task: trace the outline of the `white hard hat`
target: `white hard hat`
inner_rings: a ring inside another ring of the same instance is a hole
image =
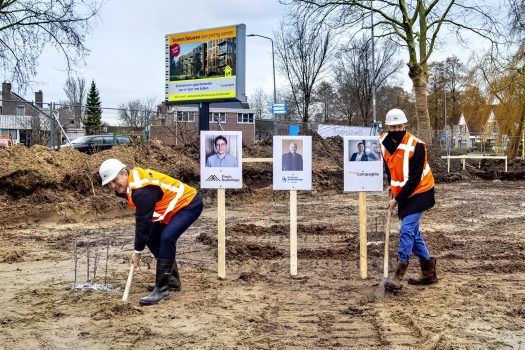
[[[398,109],[392,109],[386,113],[385,124],[388,125],[393,125],[404,124],[408,122],[408,121],[405,114],[402,110]]]
[[[107,184],[117,177],[120,171],[126,167],[123,163],[116,159],[106,159],[101,165],[99,169],[99,174],[102,180],[102,186]]]

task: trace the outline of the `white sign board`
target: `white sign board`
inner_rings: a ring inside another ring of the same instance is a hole
[[[201,131],[200,138],[200,154],[201,152],[200,172],[201,188],[208,188],[212,189],[225,188],[242,188],[242,132],[238,131]]]
[[[273,190],[311,190],[312,184],[312,136],[273,136]]]
[[[375,136],[344,136],[344,191],[355,192],[360,192],[383,191],[383,162],[380,151],[379,144],[379,137]]]

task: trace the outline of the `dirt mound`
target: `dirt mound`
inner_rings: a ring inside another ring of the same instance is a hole
[[[154,169],[172,176],[195,187],[199,188],[199,145],[195,143],[176,147],[166,147],[161,142],[153,140],[133,147],[118,147],[92,155],[87,155],[72,149],[64,149],[58,152],[52,152],[41,146],[26,147],[20,145],[6,149],[0,149],[0,221],[6,224],[20,220],[21,216],[27,216],[29,221],[50,220],[56,217],[60,220],[77,221],[82,217],[96,217],[108,212],[120,213],[126,211],[127,205],[107,189],[101,188],[98,167],[107,158],[117,158],[129,167],[140,166]],[[429,149],[429,161],[437,182],[467,182],[476,178],[508,180],[525,180],[525,161],[509,161],[509,172],[504,174],[502,161],[483,160],[478,168],[470,165],[463,171],[459,162],[451,163],[451,172],[447,173],[447,164],[441,157],[440,150]],[[323,139],[314,131],[309,131],[313,141],[313,192],[331,190],[343,191],[343,137],[334,137]],[[271,191],[273,172],[271,163],[247,163],[243,165],[244,188],[236,191],[231,201],[239,200],[248,201],[250,196],[255,196],[259,199],[276,200],[281,194]],[[244,157],[267,158],[272,157],[272,138],[242,148]],[[215,199],[215,190],[202,190],[203,195],[209,202]]]

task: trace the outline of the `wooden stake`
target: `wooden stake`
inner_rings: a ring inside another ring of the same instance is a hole
[[[292,276],[297,275],[297,190],[290,190],[290,272]]]
[[[128,301],[129,294],[132,281],[135,267],[136,266],[132,263],[130,267],[130,272],[129,270],[128,278],[126,284],[125,289],[122,300],[124,301]]]
[[[522,124],[523,131],[522,129],[521,134],[521,158],[522,160],[525,159],[525,129]]]
[[[217,196],[218,218],[218,277],[224,280],[226,276],[225,271],[225,188],[217,189]]]
[[[359,192],[359,215],[360,229],[359,233],[360,247],[360,276],[363,280],[367,278],[367,220],[366,197],[366,192]]]

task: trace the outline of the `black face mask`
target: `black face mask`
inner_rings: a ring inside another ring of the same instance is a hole
[[[394,142],[400,142],[404,137],[406,133],[406,130],[402,130],[404,131],[389,131],[388,134],[390,134]]]

